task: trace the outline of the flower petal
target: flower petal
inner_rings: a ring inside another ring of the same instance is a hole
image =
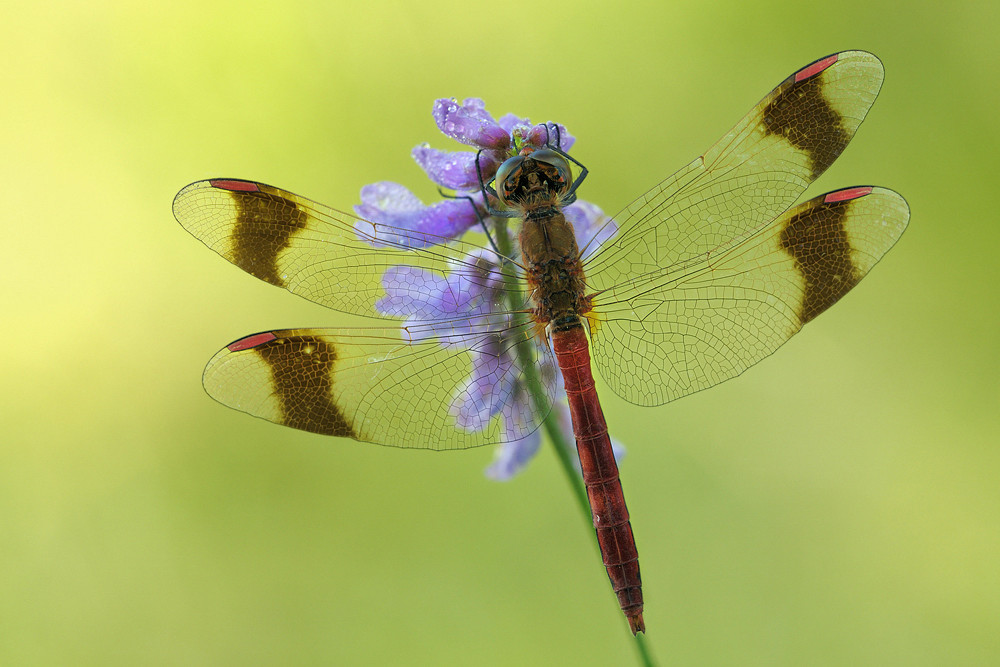
[[[373,207],[365,210],[376,210],[380,213],[394,214],[419,210],[423,207],[422,202],[410,191],[403,185],[388,181],[383,181],[364,186],[361,190],[361,205],[355,206],[355,210],[359,215],[363,215],[358,209],[362,207]]]
[[[458,427],[474,432],[485,429],[489,423],[511,400],[516,386],[515,377],[511,372],[514,365],[509,355],[502,353],[497,335],[484,335],[472,352],[472,376],[454,397],[450,410]]]
[[[530,128],[531,124],[529,118],[521,118],[512,113],[508,113],[497,120],[498,125],[502,128],[509,134],[513,134],[515,128],[520,126],[526,130]]]
[[[455,99],[442,98],[436,101],[432,112],[439,129],[448,136],[462,143],[486,149],[506,149],[510,143],[510,136],[492,117],[485,109],[485,103],[479,98],[468,98],[460,106]]]
[[[453,303],[449,303],[452,293],[448,285],[448,280],[434,272],[419,267],[404,265],[390,266],[383,275],[382,283],[387,295],[376,303],[375,308],[381,314],[393,317],[404,317],[410,320],[420,321],[442,319],[454,316],[455,308]]]
[[[569,134],[565,127],[561,124],[557,123],[547,123],[533,126],[525,133],[524,138],[525,142],[534,146],[540,148],[550,143],[560,149],[564,152],[568,152],[575,142],[575,137]]]
[[[440,244],[460,236],[479,222],[475,210],[465,199],[446,200],[427,207],[404,186],[390,182],[380,182],[363,187],[361,191],[361,204],[355,206],[354,210],[358,216],[377,225],[374,232],[376,239],[372,240],[371,226],[363,222],[356,223],[359,238],[367,241],[376,247],[397,247],[414,248]]]
[[[539,450],[541,442],[541,435],[540,430],[536,430],[527,437],[517,440],[500,444],[495,450],[493,462],[486,468],[485,473],[487,477],[496,481],[508,481],[522,471]]]
[[[476,169],[476,152],[450,152],[438,150],[425,144],[413,148],[412,156],[432,181],[446,188],[464,191],[479,191],[479,176]],[[490,150],[481,152],[479,162],[485,184],[489,181],[499,165],[495,151]]]
[[[565,152],[569,152],[571,148],[575,145],[575,137],[569,133],[565,126],[560,123],[554,123],[558,128],[558,133],[552,132],[552,128],[550,126],[550,139],[554,144],[558,138],[558,148]]]
[[[601,208],[590,202],[579,200],[563,209],[564,216],[573,226],[579,248],[583,251],[583,260],[595,252],[601,245],[613,237],[618,231],[616,222],[604,213]]]

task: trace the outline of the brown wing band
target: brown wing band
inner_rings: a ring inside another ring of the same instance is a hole
[[[809,155],[812,179],[816,178],[828,168],[844,150],[852,136],[843,126],[840,114],[832,108],[823,94],[824,80],[822,72],[837,60],[828,58],[802,70],[785,81],[782,85],[783,91],[763,110],[763,123],[769,133],[782,136],[798,149]]]
[[[288,247],[292,236],[305,227],[309,216],[293,202],[279,196],[247,188],[234,189],[231,182],[212,182],[217,188],[229,190],[237,209],[231,236],[232,243],[230,260],[242,269],[262,280],[281,287],[287,287],[286,280],[280,274],[277,264],[278,254]]]
[[[337,356],[335,346],[325,340],[310,336],[289,336],[270,339],[260,338],[262,342],[252,349],[260,355],[271,371],[274,393],[279,402],[285,425],[311,432],[358,439],[354,430],[332,398],[333,369]]]
[[[800,323],[805,324],[830,307],[858,283],[863,276],[854,265],[851,257],[852,249],[844,223],[854,200],[869,193],[872,189],[856,188],[851,198],[838,198],[836,193],[831,193],[815,206],[811,206],[789,219],[780,236],[780,246],[794,259],[795,264],[803,279],[805,294],[799,313]]]

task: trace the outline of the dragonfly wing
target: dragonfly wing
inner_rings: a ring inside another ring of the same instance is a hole
[[[525,390],[524,368],[513,345],[525,345],[533,367],[555,367],[546,350],[535,344],[529,324],[499,333],[485,326],[480,332],[442,333],[442,323],[395,328],[282,330],[259,333],[236,341],[219,351],[206,366],[203,381],[207,392],[220,403],[269,421],[312,432],[395,446],[445,450],[518,440],[532,433],[546,416],[554,398],[554,375],[542,373],[547,403],[536,407]]]
[[[189,184],[174,197],[173,213],[181,225],[215,252],[254,276],[335,310],[365,316],[379,316],[374,306],[386,293],[386,278],[429,271],[441,276],[465,265],[474,270],[474,258],[489,252],[497,265],[496,254],[479,246],[425,233],[373,223],[269,185],[237,179],[213,179]],[[407,286],[398,280],[392,287],[397,293]]]
[[[600,296],[593,316],[593,358],[602,376],[621,397],[641,405],[659,405],[735,377],[777,349],[806,323],[834,304],[860,280],[896,242],[910,219],[906,201],[892,190],[867,186],[849,188],[822,195],[799,205],[747,237],[736,239],[688,260],[639,277]]]
[[[598,292],[615,287],[632,276],[648,273],[709,251],[765,225],[792,205],[808,185],[832,164],[848,144],[876,98],[885,75],[882,65],[876,56],[863,51],[846,51],[821,59],[791,75],[761,101],[736,126],[703,155],[645,194],[614,218],[620,231],[585,263],[589,287]]]

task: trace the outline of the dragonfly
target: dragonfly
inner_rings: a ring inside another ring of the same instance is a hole
[[[380,319],[370,327],[271,330],[246,336],[222,348],[207,364],[202,382],[211,397],[232,408],[296,429],[390,446],[433,449],[460,449],[521,439],[538,429],[564,386],[596,534],[610,582],[633,634],[645,631],[638,553],[591,366],[611,391],[632,404],[658,406],[735,377],[763,359],[852,289],[899,239],[909,220],[909,206],[897,192],[878,186],[850,186],[794,203],[845,149],[874,102],[885,76],[880,59],[864,51],[843,51],[815,61],[786,78],[707,151],[634,201],[613,219],[617,231],[600,243],[578,244],[564,211],[589,172],[560,148],[557,130],[542,146],[515,146],[489,179],[480,176],[480,194],[495,230],[489,244],[430,235],[371,221],[263,183],[230,177],[193,182],[177,193],[172,210],[181,225],[215,252],[253,276],[335,310]],[[449,305],[430,307],[427,294],[431,284]],[[507,217],[521,220],[516,239],[502,227]]]

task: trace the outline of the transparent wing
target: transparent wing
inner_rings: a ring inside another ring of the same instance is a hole
[[[658,405],[730,379],[772,353],[806,323],[832,305],[857,284],[899,238],[907,224],[910,213],[904,198],[889,189],[865,186],[830,192],[801,204],[750,235],[723,244],[616,289],[602,293],[591,317],[594,328],[593,358],[603,378],[625,399],[641,405]]]
[[[385,445],[445,450],[518,440],[532,433],[547,415],[554,397],[554,363],[549,352],[535,343],[529,323],[504,330],[499,321],[485,322],[476,329],[445,333],[440,323],[407,325],[402,328],[278,330],[247,336],[218,351],[206,367],[203,380],[207,393],[223,404],[269,421],[316,433],[346,437]],[[525,390],[529,376],[539,377],[548,402],[536,406]]]
[[[383,328],[278,330],[245,337],[218,352],[205,369],[204,384],[210,396],[228,406],[294,428],[394,446],[451,449],[517,440],[532,433],[549,411],[555,389],[554,363],[548,350],[537,345],[524,308],[510,310],[510,304],[527,304],[512,262],[505,263],[502,275],[498,255],[479,246],[367,221],[271,186],[239,179],[214,179],[190,184],[175,196],[173,211],[181,225],[224,258],[258,278],[320,304],[349,313],[384,318],[397,324]],[[542,384],[545,401],[531,401],[526,390],[528,381]]]
[[[598,292],[615,287],[709,251],[752,232],[785,211],[844,150],[876,98],[885,75],[881,63],[873,54],[850,50],[821,59],[791,75],[761,101],[736,126],[703,155],[645,194],[615,217],[620,232],[585,264],[590,287]]]
[[[389,287],[402,295],[407,289],[406,276],[429,271],[442,276],[463,266],[474,270],[471,262],[487,253],[496,264],[496,255],[480,246],[400,228],[373,223],[269,185],[238,179],[213,179],[189,184],[174,197],[173,214],[184,228],[224,258],[258,278],[310,300],[339,311],[366,316],[383,316],[374,307]],[[498,304],[508,303],[500,286]]]
[[[880,61],[870,53],[849,50],[819,60],[790,75],[705,154],[644,195],[616,217],[621,232],[585,261],[588,286],[592,291],[593,321],[609,320],[594,338],[595,356],[600,371],[622,397],[643,405],[656,405],[727,379],[769,353],[792,333],[768,335],[766,341],[736,353],[739,342],[730,338],[745,335],[745,327],[761,325],[759,307],[737,301],[733,293],[707,285],[706,268],[722,252],[730,252],[779,223],[776,219],[843,152],[877,96],[884,74]],[[674,287],[683,276],[697,275],[703,291]],[[788,291],[754,300],[768,302],[789,299],[794,313],[795,297]],[[691,308],[720,313],[718,317],[692,316]],[[676,310],[678,322],[659,322]],[[764,325],[786,332],[781,321]]]

